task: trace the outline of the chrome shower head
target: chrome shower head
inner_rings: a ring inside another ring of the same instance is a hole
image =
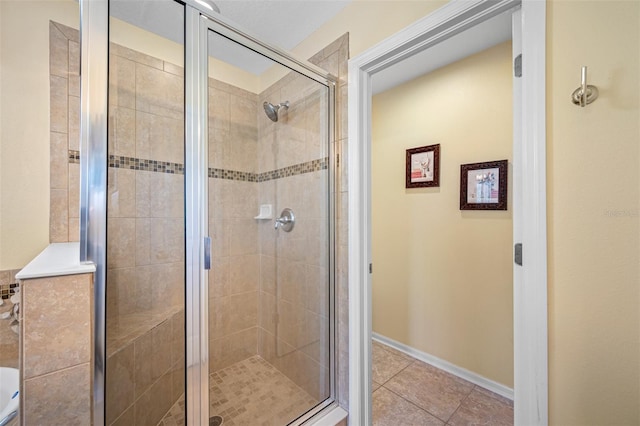
[[[274,122],[278,122],[278,112],[280,108],[288,109],[290,104],[288,100],[277,105],[274,105],[266,101],[263,103],[263,107],[268,118]]]

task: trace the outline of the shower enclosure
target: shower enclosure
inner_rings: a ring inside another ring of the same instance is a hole
[[[107,425],[206,424],[301,424],[335,403],[334,226],[333,186],[334,94],[335,80],[323,70],[257,40],[194,1],[135,2],[110,0],[107,42],[106,8],[84,2],[83,20],[105,23],[85,29],[92,49],[83,65],[99,69],[108,63],[108,101],[100,108],[100,74],[82,77],[92,96],[83,95],[83,153],[85,185],[82,196],[81,240],[87,259],[96,262],[96,368],[94,392],[94,422]]]
[[[245,47],[227,37],[224,27],[208,21],[207,39],[208,63],[208,217],[212,246],[212,263],[209,275],[209,357],[211,415],[219,415],[238,424],[287,424],[331,396],[329,315],[330,299],[330,257],[328,145],[329,139],[329,87]],[[232,81],[227,71],[239,57],[248,74],[241,81],[235,73]],[[263,76],[258,83],[251,75]]]

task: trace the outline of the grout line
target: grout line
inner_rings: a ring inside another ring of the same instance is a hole
[[[399,371],[386,381],[384,383],[380,383],[380,388],[384,387],[385,389],[389,391],[420,409],[424,411],[443,422],[446,426],[451,419],[469,397],[473,391],[480,386],[473,384],[469,392],[465,396],[458,404],[456,408],[446,421],[422,407],[416,404],[390,389],[385,386],[388,383],[395,377],[411,365],[420,360],[419,360],[408,354],[404,354],[413,360],[405,367]],[[392,348],[382,342],[378,342],[382,347],[384,351],[393,355],[398,355],[393,351],[387,350],[386,347]],[[439,368],[435,367],[441,371]]]
[[[446,424],[447,422],[439,417],[433,413],[432,413],[426,409],[407,399],[401,395],[388,388],[384,386],[380,386],[383,387],[388,391],[392,393],[407,402],[430,415]]]
[[[415,362],[415,360],[410,362],[409,363],[409,364],[404,367],[392,376],[387,380],[382,383],[378,382],[381,386],[381,387],[383,386],[394,378],[406,369]]]
[[[380,385],[378,389],[383,388],[415,406],[421,410],[424,411],[433,416],[434,415],[431,413],[400,395],[385,386],[385,385],[415,362],[415,359],[411,358],[414,359],[407,365],[389,378],[389,379],[384,382],[378,384]],[[394,353],[384,350],[387,352],[393,354],[391,355],[395,355]],[[439,417],[435,416],[434,417],[438,418]],[[384,343],[383,346],[385,346]]]
[[[65,372],[78,367],[85,365],[91,365],[90,359],[85,361],[79,362],[75,364],[63,367],[52,371],[48,371],[44,373],[39,374],[35,376],[28,377],[24,377],[21,381],[25,382],[50,376],[63,372]]]
[[[476,385],[481,388],[496,394],[501,397],[512,400],[513,390],[499,383],[487,378],[438,358],[432,355],[407,346],[390,338],[374,333],[373,340],[386,345],[416,359],[421,362],[436,368],[438,370],[467,382],[472,385]]]
[[[467,399],[468,399],[470,395],[477,386],[478,385],[473,385],[473,386],[468,394],[461,400],[456,409],[449,417],[449,418],[445,423],[446,425],[450,424],[448,422],[452,419],[457,412],[462,406]]]

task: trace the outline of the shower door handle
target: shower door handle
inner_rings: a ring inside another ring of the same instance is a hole
[[[204,269],[206,270],[210,270],[211,268],[211,237],[208,236],[204,238]]]

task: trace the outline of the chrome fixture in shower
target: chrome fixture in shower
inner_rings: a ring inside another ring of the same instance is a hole
[[[281,213],[280,217],[276,218],[275,223],[275,227],[276,231],[280,226],[285,232],[290,232],[293,228],[295,224],[295,217],[293,211],[289,208],[285,208]]]
[[[197,3],[207,8],[208,9],[217,13],[221,13],[219,7],[211,0],[195,0],[196,2]]]
[[[274,122],[278,122],[278,113],[280,108],[288,109],[290,104],[288,100],[277,105],[274,105],[266,101],[263,103],[263,107],[268,118]]]

